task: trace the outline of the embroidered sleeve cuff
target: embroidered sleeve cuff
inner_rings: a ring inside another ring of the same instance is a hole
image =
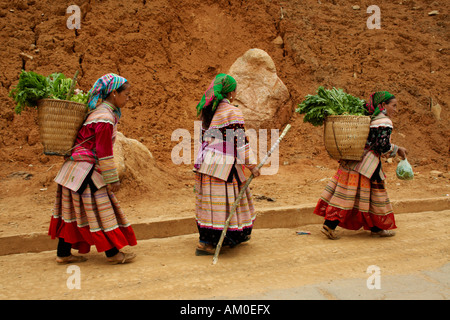
[[[391,150],[391,152],[389,156],[390,157],[395,157],[397,153],[398,149],[398,146],[393,144],[392,145],[390,152]]]
[[[99,166],[104,180],[106,184],[110,184],[119,181],[119,177],[116,166],[114,161],[114,157],[110,157],[100,158],[99,161]]]

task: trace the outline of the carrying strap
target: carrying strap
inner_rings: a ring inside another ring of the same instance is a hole
[[[94,137],[95,137],[95,134],[86,139],[80,143],[74,146],[70,149],[69,149],[64,153],[66,154],[70,154],[71,151],[76,148],[80,146],[84,143],[90,140]],[[84,121],[86,121],[86,120],[90,114],[94,112],[97,109],[93,109],[91,110],[90,110],[86,113]]]
[[[91,136],[86,139],[80,143],[74,146],[70,149],[65,152],[65,154],[70,154],[71,151],[77,147],[81,146],[84,143],[90,140],[94,137],[95,137],[95,134]]]

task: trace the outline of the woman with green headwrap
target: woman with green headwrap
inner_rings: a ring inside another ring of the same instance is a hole
[[[225,74],[218,74],[205,92],[197,106],[197,115],[202,119],[201,144],[194,168],[195,173],[196,219],[199,232],[199,243],[196,249],[196,255],[206,255],[213,254],[220,237],[231,208],[240,191],[241,186],[245,181],[244,167],[248,168],[255,176],[259,176],[259,171],[247,138],[245,134],[243,113],[235,106],[231,104],[236,95],[236,82],[234,78]],[[223,245],[232,247],[242,242],[249,240],[253,225],[256,216],[250,191],[247,189],[238,206],[227,230]]]
[[[327,185],[315,209],[314,213],[325,218],[322,232],[330,239],[334,240],[339,238],[335,230],[338,225],[344,229],[357,230],[362,227],[366,230],[371,230],[371,235],[375,236],[386,237],[394,236],[396,234],[391,230],[396,228],[395,220],[391,204],[384,185],[385,174],[382,169],[380,157],[394,157],[398,154],[402,159],[406,159],[406,149],[391,143],[391,135],[393,128],[393,124],[389,117],[396,112],[397,100],[393,95],[385,91],[372,93],[366,106],[368,113],[371,117],[370,130],[363,157],[361,161],[341,161],[338,171]]]

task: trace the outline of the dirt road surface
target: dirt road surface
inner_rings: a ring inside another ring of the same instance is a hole
[[[342,238],[336,241],[327,240],[320,232],[321,224],[302,225],[300,230],[309,231],[311,235],[296,235],[300,228],[254,229],[252,240],[233,249],[224,248],[216,265],[212,265],[212,258],[208,256],[194,256],[194,249],[198,238],[195,234],[139,241],[137,246],[126,250],[135,252],[138,256],[134,262],[126,265],[108,265],[104,255],[93,251],[87,255],[88,261],[78,264],[79,282],[75,281],[76,272],[54,262],[55,251],[0,256],[0,265],[3,275],[0,280],[0,299],[147,299],[151,300],[234,299],[450,299],[450,210],[397,214],[397,236],[390,238],[372,238],[367,231],[356,231],[340,230]],[[376,266],[380,272],[380,288],[369,289],[367,283],[369,277],[376,274],[368,271],[369,266]],[[79,289],[70,287],[79,283]]]
[[[232,64],[249,49],[258,48],[267,52],[275,62],[277,74],[289,90],[292,128],[280,146],[279,170],[277,174],[258,178],[251,185],[257,211],[316,203],[327,182],[336,172],[337,162],[329,157],[323,145],[323,128],[306,123],[294,110],[307,94],[313,94],[319,86],[343,88],[348,93],[366,99],[375,91],[387,90],[395,94],[400,103],[394,122],[393,143],[408,148],[408,159],[414,169],[414,181],[401,181],[394,176],[398,159],[382,161],[387,176],[386,185],[391,201],[435,199],[450,199],[449,143],[449,72],[448,1],[379,1],[382,17],[382,29],[367,29],[367,4],[356,5],[345,1],[243,1],[163,0],[141,1],[78,1],[82,14],[82,28],[75,31],[67,27],[67,3],[55,1],[10,1],[0,4],[0,31],[6,50],[0,51],[4,69],[0,76],[0,299],[381,299],[449,299],[449,207],[427,209],[417,207],[410,211],[394,205],[398,225],[397,236],[387,239],[373,239],[363,231],[344,231],[341,241],[329,241],[320,234],[320,220],[296,226],[275,214],[259,216],[251,241],[222,254],[217,265],[212,266],[210,257],[196,257],[194,253],[197,237],[194,223],[192,232],[178,233],[181,223],[168,221],[193,219],[195,214],[193,163],[176,165],[171,160],[171,151],[178,142],[170,140],[174,130],[182,128],[193,134],[197,103],[213,76],[220,72],[227,72]],[[15,102],[7,95],[16,86],[21,69],[47,75],[59,71],[70,77],[79,69],[78,87],[87,92],[99,76],[113,71],[124,76],[133,84],[133,94],[117,129],[127,137],[138,140],[153,154],[153,161],[144,163],[133,161],[121,181],[121,189],[117,196],[139,239],[137,247],[125,249],[138,253],[138,258],[131,265],[107,266],[104,256],[92,249],[87,262],[79,265],[81,289],[68,289],[67,266],[58,266],[54,261],[56,242],[48,243],[47,230],[55,199],[56,185],[53,181],[64,160],[60,157],[45,156],[40,141],[37,110],[31,108],[20,115],[14,113]],[[380,272],[381,289],[367,289],[368,266],[376,266]],[[312,235],[296,235],[298,229],[310,231]],[[261,128],[283,128],[274,122]],[[156,226],[147,234],[150,225]]]

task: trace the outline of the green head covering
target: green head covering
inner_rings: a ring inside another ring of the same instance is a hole
[[[368,103],[366,103],[366,107],[369,115],[373,117],[377,116],[377,115],[385,109],[382,106],[382,102],[385,102],[392,98],[396,97],[392,94],[386,91],[378,91],[380,92],[376,92],[371,95]]]
[[[218,104],[221,100],[225,98],[226,94],[235,90],[237,85],[236,80],[232,76],[225,74],[221,73],[216,76],[202,97],[196,108],[197,110],[197,115],[199,115],[204,108],[210,105],[213,112],[215,110]]]

